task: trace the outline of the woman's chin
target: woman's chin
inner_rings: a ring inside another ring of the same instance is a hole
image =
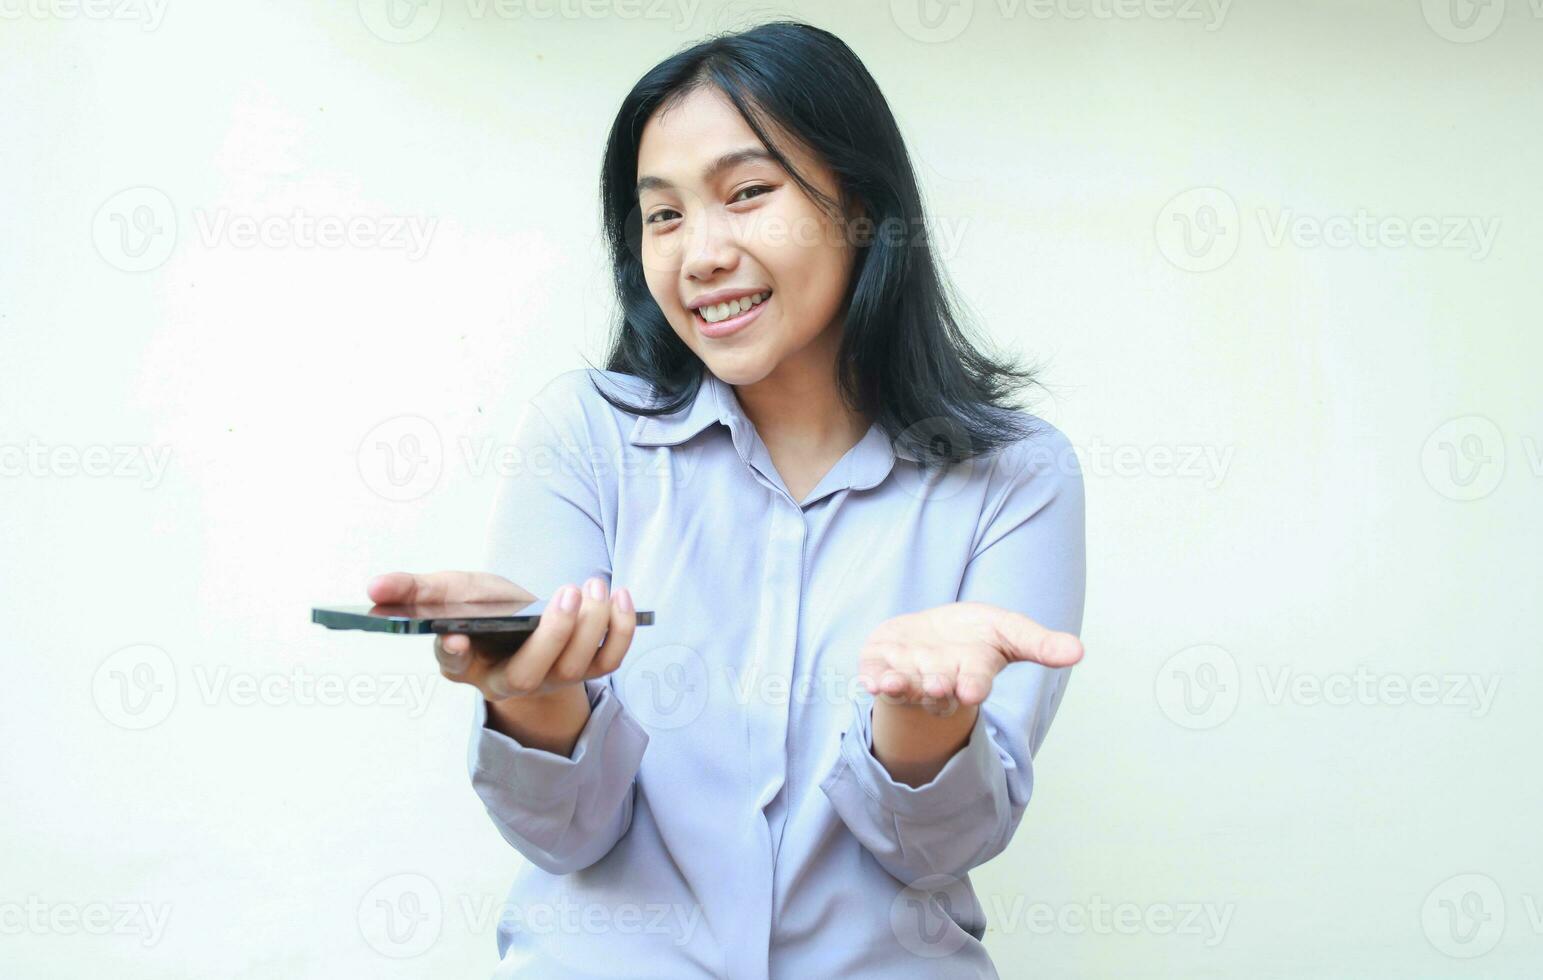
[[[702,357],[704,364],[719,380],[734,386],[748,385],[760,381],[768,375],[774,365],[765,363],[765,359],[752,349],[741,351],[714,351]]]

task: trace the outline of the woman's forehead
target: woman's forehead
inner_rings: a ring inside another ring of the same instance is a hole
[[[724,93],[712,86],[696,90],[654,113],[646,124],[639,145],[637,171],[639,186],[659,186],[658,178],[675,185],[706,183],[714,164],[728,156],[737,156],[735,164],[763,164],[780,170],[781,166]],[[823,168],[795,140],[790,138],[770,119],[762,115],[758,120],[785,157],[803,174],[820,174]]]
[[[716,156],[723,148],[732,146],[759,145],[760,141],[726,96],[715,89],[698,89],[678,102],[659,108],[647,122],[641,137],[638,156],[640,174],[648,163],[657,162],[663,167],[675,162]]]

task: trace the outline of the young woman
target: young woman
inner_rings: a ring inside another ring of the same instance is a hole
[[[685,978],[996,977],[981,940],[987,923],[967,873],[1006,848],[1031,796],[1032,762],[1077,659],[1084,593],[1084,500],[1077,460],[1061,432],[1003,400],[1032,376],[974,350],[953,318],[929,248],[917,186],[892,113],[862,63],[836,36],[800,23],[774,23],[702,43],[649,70],[627,97],[610,132],[600,190],[622,316],[606,368],[567,371],[535,396],[516,436],[523,464],[500,490],[483,571],[382,575],[367,586],[374,602],[556,599],[520,648],[456,634],[435,644],[444,675],[480,689],[470,756],[471,779],[499,831],[525,858],[498,930],[499,976]],[[655,611],[654,625],[636,626],[637,607]]]

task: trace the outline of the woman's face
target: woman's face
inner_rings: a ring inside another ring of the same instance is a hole
[[[771,157],[730,102],[717,88],[699,88],[667,111],[656,112],[643,131],[638,156],[639,206],[642,218],[641,257],[649,290],[676,333],[720,379],[735,385],[754,384],[800,353],[829,368],[840,336],[839,311],[856,251],[842,226],[824,213]],[[833,199],[838,198],[835,176],[809,153],[780,134],[774,134],[785,154],[809,181]],[[738,313],[699,306],[704,301],[739,298],[741,308],[760,295],[764,301]]]

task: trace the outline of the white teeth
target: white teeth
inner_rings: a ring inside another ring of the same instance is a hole
[[[724,303],[701,307],[698,311],[704,320],[709,323],[715,323],[739,314],[764,301],[769,294],[761,293]]]

